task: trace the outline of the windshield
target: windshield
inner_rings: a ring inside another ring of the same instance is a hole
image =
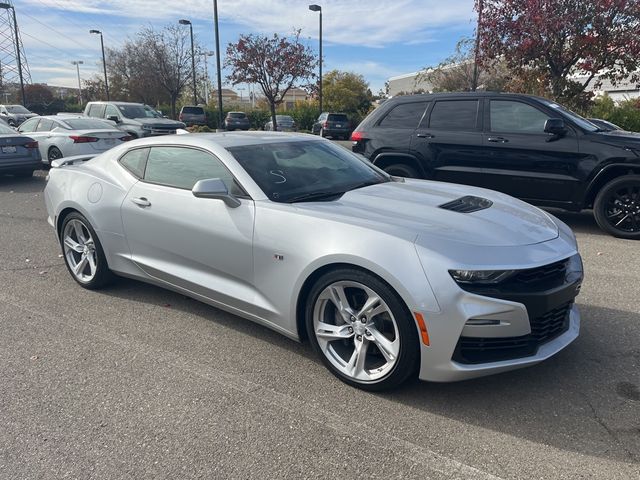
[[[133,119],[140,118],[153,118],[154,116],[150,111],[141,106],[137,105],[116,105],[124,117]]]
[[[336,196],[350,190],[372,184],[390,181],[387,176],[342,147],[323,141],[293,141],[231,147],[227,149],[236,159],[269,198],[276,202],[284,203],[299,200],[312,196]]]
[[[62,121],[72,129],[75,130],[98,129],[109,129],[113,130],[115,127],[111,124],[107,122],[96,119],[84,118],[79,118],[77,119],[63,119]]]
[[[155,118],[162,118],[162,114],[151,107],[145,104],[144,107],[146,117]]]
[[[29,110],[24,107],[20,105],[8,105],[10,106],[6,106],[7,111],[11,113],[23,114],[27,114],[31,113]]]
[[[590,132],[594,132],[600,129],[595,125],[586,119],[574,112],[560,105],[550,101],[544,100],[543,102],[549,107],[557,111],[565,117],[570,119],[580,127]]]

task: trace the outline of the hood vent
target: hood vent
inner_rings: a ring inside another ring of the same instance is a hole
[[[492,206],[492,201],[484,198],[472,196],[465,196],[438,206],[440,208],[461,213],[470,213],[486,209]]]

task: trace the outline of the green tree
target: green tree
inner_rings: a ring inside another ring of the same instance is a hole
[[[325,110],[346,113],[351,117],[352,121],[361,119],[370,111],[373,96],[366,81],[363,76],[356,73],[333,70],[324,75],[323,80],[323,98]]]

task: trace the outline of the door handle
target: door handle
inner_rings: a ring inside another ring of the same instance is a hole
[[[137,205],[141,207],[147,207],[151,206],[151,202],[147,199],[145,197],[142,197],[138,198],[132,198],[131,201]]]
[[[509,140],[503,137],[489,137],[486,139],[490,142],[497,143],[508,143],[509,141]]]
[[[434,138],[434,135],[433,135],[429,133],[419,133],[415,135],[419,138],[425,138],[429,139]]]

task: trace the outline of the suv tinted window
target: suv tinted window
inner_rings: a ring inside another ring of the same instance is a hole
[[[244,113],[239,113],[233,112],[228,114],[228,117],[231,118],[239,119],[243,119],[247,118],[246,114]]]
[[[151,147],[144,174],[145,181],[178,188],[191,190],[198,180],[215,178],[219,178],[226,184],[229,191],[235,194],[243,194],[236,185],[232,175],[222,163],[211,154],[191,148],[175,147]]]
[[[429,127],[435,129],[458,130],[474,130],[477,125],[479,100],[452,100],[450,101],[440,101],[436,102],[431,113]]]
[[[343,122],[347,123],[348,121],[348,117],[344,114],[330,114],[326,117],[328,121],[337,122]]]
[[[104,104],[92,104],[89,108],[87,115],[91,117],[99,117],[99,118],[103,116],[104,108],[105,108]]]
[[[498,132],[527,133],[543,133],[545,123],[549,116],[536,108],[530,105],[521,102],[504,100],[491,100],[490,105],[490,114],[491,132]]]
[[[428,104],[427,102],[414,102],[412,103],[405,103],[395,106],[382,120],[378,125],[382,127],[405,129],[416,129],[424,113]]]
[[[139,178],[142,178],[144,175],[145,165],[149,152],[149,148],[138,148],[128,152],[119,160],[122,165],[134,175]]]
[[[202,107],[192,107],[186,106],[182,108],[182,113],[186,114],[190,114],[203,115],[204,111]]]

